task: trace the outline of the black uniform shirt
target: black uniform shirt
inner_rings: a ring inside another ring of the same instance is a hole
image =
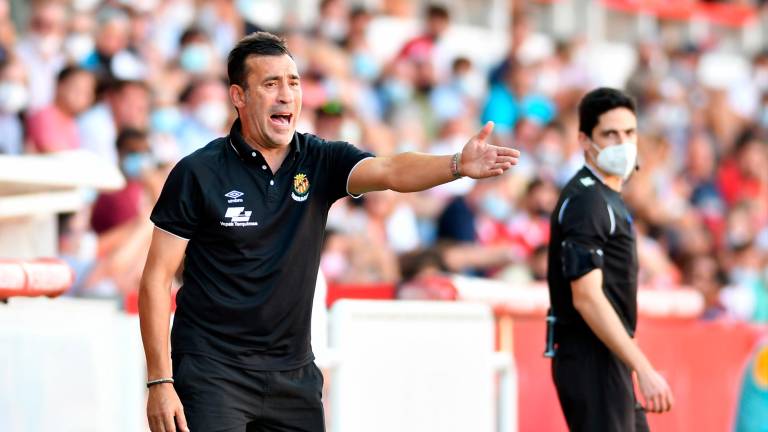
[[[638,269],[635,239],[631,216],[619,193],[605,185],[586,165],[569,182],[563,190],[551,219],[551,234],[548,261],[548,280],[551,306],[558,323],[575,330],[580,329],[587,330],[586,323],[574,307],[572,298],[571,281],[577,279],[595,268],[601,268],[603,273],[603,291],[630,335],[634,335],[637,319],[637,273]]]
[[[202,354],[245,368],[257,370],[287,370],[301,367],[314,359],[310,344],[310,321],[313,297],[328,211],[333,202],[347,194],[347,178],[355,165],[370,155],[345,142],[328,142],[310,134],[295,133],[289,154],[277,172],[273,173],[261,154],[250,147],[241,136],[239,119],[233,126],[229,136],[215,140],[180,161],[171,172],[151,216],[156,227],[189,241],[184,262],[183,284],[177,296],[177,307],[171,338],[173,352]]]

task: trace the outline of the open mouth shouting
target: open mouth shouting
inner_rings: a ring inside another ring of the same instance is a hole
[[[289,127],[293,118],[293,114],[289,112],[279,112],[271,114],[270,118],[270,122],[275,126],[280,129],[284,129]]]

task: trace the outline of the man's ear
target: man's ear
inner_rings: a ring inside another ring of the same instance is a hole
[[[237,108],[244,108],[246,103],[245,100],[245,91],[240,85],[234,84],[229,87],[229,93],[230,99],[233,105]]]
[[[580,145],[585,152],[589,150],[592,146],[591,145],[591,140],[584,132],[580,131],[578,133],[578,141]]]

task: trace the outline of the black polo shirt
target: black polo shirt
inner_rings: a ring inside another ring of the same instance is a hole
[[[273,173],[261,154],[249,146],[241,136],[239,119],[233,126],[229,136],[215,140],[180,161],[171,172],[150,218],[157,228],[189,240],[184,261],[183,284],[177,295],[177,308],[171,335],[173,353],[198,353],[245,368],[259,370],[289,370],[303,366],[314,359],[310,344],[310,322],[314,291],[328,211],[333,202],[347,195],[347,179],[355,165],[371,155],[345,142],[329,142],[310,134],[295,133],[289,154],[277,172]]]
[[[619,193],[607,186],[585,165],[569,182],[563,190],[551,219],[551,234],[548,261],[548,280],[551,306],[558,323],[567,330],[591,330],[573,305],[571,282],[596,268],[601,268],[603,273],[603,291],[630,335],[634,335],[637,319],[637,276],[638,268],[635,237],[631,216]],[[569,254],[563,247],[569,242],[578,252]],[[555,338],[559,337],[556,329]]]

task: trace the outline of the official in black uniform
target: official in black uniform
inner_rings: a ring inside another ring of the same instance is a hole
[[[152,431],[244,432],[259,431],[324,431],[321,372],[315,366],[310,341],[310,320],[313,296],[328,210],[334,201],[345,196],[386,189],[404,192],[423,190],[465,175],[476,178],[499,175],[516,163],[519,151],[490,145],[486,141],[494,125],[488,124],[458,153],[449,157],[410,153],[387,157],[374,157],[345,142],[329,142],[315,136],[294,131],[303,100],[297,67],[282,39],[268,33],[254,33],[236,44],[228,57],[229,95],[239,115],[228,136],[216,140],[180,161],[171,172],[151,216],[155,228],[140,288],[140,318],[149,379],[148,418]],[[177,309],[171,334],[172,360],[167,346],[171,280],[184,257],[183,284],[177,296]]]
[[[652,366],[633,339],[637,318],[637,254],[632,219],[620,195],[622,186],[636,166],[637,144],[635,105],[631,98],[616,89],[600,88],[587,94],[579,104],[579,140],[584,150],[586,164],[567,184],[552,215],[548,265],[548,280],[551,303],[548,334],[548,355],[553,356],[552,372],[561,406],[570,431],[648,431],[645,411],[664,412],[672,408],[673,398],[667,382]],[[643,408],[634,396],[632,372],[636,373],[645,401]]]

